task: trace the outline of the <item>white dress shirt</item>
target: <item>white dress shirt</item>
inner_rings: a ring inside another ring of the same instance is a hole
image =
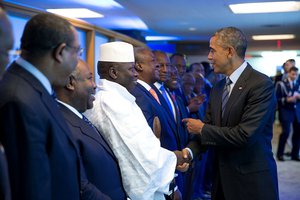
[[[235,70],[229,77],[232,82],[230,85],[230,90],[229,95],[230,95],[232,90],[238,79],[247,66],[247,62],[245,60],[242,65]]]

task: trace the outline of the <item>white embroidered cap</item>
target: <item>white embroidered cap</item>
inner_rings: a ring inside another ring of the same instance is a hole
[[[112,62],[135,62],[134,55],[133,45],[129,44],[129,43],[117,41],[118,42],[111,42],[100,45],[100,54],[99,61]]]

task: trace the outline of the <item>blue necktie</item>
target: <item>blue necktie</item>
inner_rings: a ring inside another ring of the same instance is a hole
[[[164,98],[167,103],[170,110],[173,115],[173,113],[172,106],[167,95],[167,93],[163,85],[161,85],[160,90],[161,91]]]
[[[228,76],[226,79],[226,82],[223,90],[222,99],[222,119],[224,114],[225,110],[225,107],[229,98],[230,89],[230,85],[232,82]]]

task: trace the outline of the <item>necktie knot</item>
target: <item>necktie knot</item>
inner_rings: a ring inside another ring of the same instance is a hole
[[[161,84],[160,89],[163,93],[164,91],[165,93],[165,89],[163,85],[162,86]]]
[[[226,86],[229,86],[232,82],[230,78],[228,76],[226,79]]]
[[[51,95],[51,96],[54,100],[57,99],[56,93],[53,91]]]

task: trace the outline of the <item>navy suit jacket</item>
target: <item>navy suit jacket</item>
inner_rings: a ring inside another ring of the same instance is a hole
[[[141,84],[137,83],[134,89],[130,91],[133,96],[135,96],[137,105],[140,107],[150,127],[153,129],[153,121],[156,116],[159,118],[161,126],[161,133],[160,138],[161,146],[169,150],[173,151],[177,150],[181,150],[178,141],[179,139],[177,135],[177,130],[175,124],[171,121],[168,118],[163,108],[150,93],[150,92],[145,89]]]
[[[253,200],[278,200],[278,194],[277,169],[273,156],[271,143],[276,99],[274,93],[273,85],[270,78],[255,70],[248,64],[234,86],[227,102],[223,119],[221,119],[221,105],[222,93],[225,83],[225,79],[222,80],[213,87],[208,104],[206,115],[204,120],[205,124],[200,135],[196,136],[198,144],[192,142],[189,146],[195,153],[200,150],[201,145],[209,145],[215,147],[215,170],[216,178],[214,182],[212,196],[214,200],[219,189],[216,186],[222,186],[225,199],[236,200]]]
[[[75,142],[78,147],[81,156],[88,180],[100,190],[103,194],[100,196],[108,196],[113,200],[126,200],[126,194],[122,184],[121,175],[117,160],[115,156],[110,148],[104,139],[97,130],[80,118],[74,113],[66,107],[60,103],[60,108],[67,123],[75,139]],[[102,199],[106,199],[105,197]]]
[[[176,110],[176,117],[177,121],[175,121],[173,114],[170,110],[168,105],[165,99],[158,89],[157,89],[155,85],[151,85],[152,88],[154,89],[158,96],[162,106],[166,114],[169,123],[175,130],[176,128],[176,134],[178,139],[178,143],[179,149],[181,149],[185,148],[186,144],[187,137],[186,134],[187,134],[183,124],[182,121],[182,117],[184,117],[186,116],[186,112],[183,112],[184,107],[183,105],[184,103],[182,102],[183,100],[177,96],[178,100],[178,107],[180,111],[182,108],[182,112],[177,112]],[[166,91],[171,97],[171,95],[168,90],[167,88]],[[173,103],[174,105],[174,101],[172,99]]]
[[[28,72],[14,62],[5,73],[0,83],[0,92],[1,96],[0,103],[0,138],[6,152],[13,200],[40,200],[64,200],[69,199],[76,200],[80,200],[80,160],[75,146],[66,124],[62,116],[57,107],[57,104],[38,80]]]
[[[163,107],[156,100],[141,84],[137,83],[134,89],[130,91],[133,96],[135,96],[137,105],[140,107],[148,123],[151,128],[153,127],[153,120],[156,116],[159,118],[161,126],[161,133],[160,138],[161,146],[171,151],[181,150],[180,139],[177,131],[177,126],[174,119],[170,118]],[[179,175],[176,178],[176,183],[178,187],[181,192],[183,191],[183,177],[181,172],[177,171],[175,172]],[[161,104],[163,102],[160,100]]]

